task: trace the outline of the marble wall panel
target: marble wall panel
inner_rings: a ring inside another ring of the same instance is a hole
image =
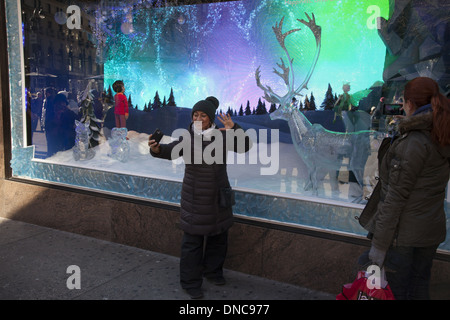
[[[169,208],[115,198],[101,196],[97,194],[89,194],[8,180],[0,179],[0,217],[17,220],[124,244],[179,257],[182,232],[179,228],[179,209]],[[357,270],[356,261],[360,254],[369,247],[360,245],[308,235],[250,223],[245,223],[241,221],[235,223],[229,234],[229,248],[225,268],[245,273],[332,293],[338,292],[343,284],[352,281]],[[432,273],[431,294],[433,299],[450,299],[450,262],[435,260]]]

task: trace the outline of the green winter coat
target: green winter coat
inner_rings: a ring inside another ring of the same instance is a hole
[[[359,219],[361,225],[367,230],[373,234],[372,245],[385,252],[396,239],[398,246],[422,247],[436,245],[444,241],[446,236],[446,219],[444,209],[445,189],[449,180],[450,146],[440,147],[431,140],[432,112],[427,112],[403,118],[398,125],[399,136],[392,143],[384,156],[380,155],[379,182]]]

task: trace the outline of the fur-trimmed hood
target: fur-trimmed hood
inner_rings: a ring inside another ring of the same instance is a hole
[[[397,130],[401,135],[406,134],[411,131],[424,131],[431,132],[432,128],[433,120],[433,116],[432,112],[425,112],[414,115],[402,118],[397,125]],[[450,145],[445,146],[438,146],[439,153],[445,157],[450,158]]]
[[[422,113],[402,118],[397,125],[397,129],[400,134],[404,134],[412,130],[427,131],[431,132],[433,120],[433,116],[432,112]]]

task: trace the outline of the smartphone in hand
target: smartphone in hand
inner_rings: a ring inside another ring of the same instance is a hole
[[[160,142],[164,134],[163,133],[160,129],[156,129],[154,133],[152,135],[151,139],[158,143]]]

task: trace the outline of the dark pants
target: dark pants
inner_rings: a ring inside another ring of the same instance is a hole
[[[180,267],[180,282],[183,289],[196,288],[200,288],[203,280],[203,275],[207,278],[215,278],[223,276],[223,266],[227,253],[228,233],[227,231],[218,235],[212,236],[191,235],[185,232],[182,241]]]
[[[394,295],[397,300],[426,300],[430,299],[429,294],[429,286],[431,275],[432,262],[438,246],[436,245],[428,247],[415,247],[393,246],[387,252],[384,266],[388,283]],[[370,264],[367,251],[360,256],[358,264],[365,267]]]
[[[406,247],[396,246],[389,249],[386,256],[385,267],[387,280],[396,299],[401,300],[409,299],[416,300],[426,300],[430,299],[429,292],[429,287],[431,275],[432,262],[438,246],[437,245],[428,247]]]

